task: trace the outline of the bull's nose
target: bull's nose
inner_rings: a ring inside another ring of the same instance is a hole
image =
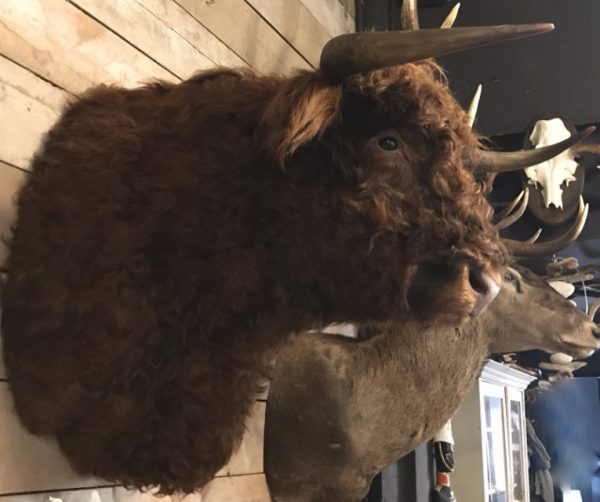
[[[497,295],[500,289],[500,287],[492,277],[484,271],[471,269],[469,273],[469,282],[472,289],[476,292],[477,296],[475,305],[470,314],[471,318],[477,315],[482,311],[492,302]]]

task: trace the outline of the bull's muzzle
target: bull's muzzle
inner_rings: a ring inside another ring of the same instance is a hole
[[[476,316],[490,304],[499,292],[501,283],[501,274],[478,263],[474,260],[464,256],[446,255],[417,265],[410,284],[407,297],[408,303],[413,313],[422,320],[435,320],[440,323],[448,325],[459,325],[463,320]]]
[[[470,270],[469,275],[469,283],[476,295],[475,305],[469,315],[471,317],[475,317],[487,307],[495,298],[500,290],[500,286],[492,277],[492,276],[484,271],[476,270]]]

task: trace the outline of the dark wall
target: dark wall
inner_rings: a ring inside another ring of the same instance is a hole
[[[477,85],[483,83],[484,89],[478,124],[479,131],[487,135],[509,134],[524,131],[533,116],[548,112],[564,113],[576,124],[600,122],[600,103],[597,84],[600,80],[600,64],[596,64],[600,38],[597,22],[600,18],[600,2],[596,0],[565,1],[561,0],[462,0],[456,27],[465,26],[544,22],[553,22],[557,26],[554,32],[531,38],[503,43],[444,57],[438,59],[449,73],[452,88],[458,100],[464,104],[469,102]],[[399,29],[399,14],[400,0],[358,0],[359,12],[358,29]],[[454,2],[438,7],[425,7],[418,9],[422,27],[438,27]]]

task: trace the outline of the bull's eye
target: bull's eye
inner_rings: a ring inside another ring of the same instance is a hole
[[[377,142],[382,149],[390,151],[398,148],[398,144],[395,138],[394,138],[390,136],[387,136],[382,138]]]
[[[512,282],[516,280],[516,276],[511,272],[506,272],[504,275],[504,280],[508,282]]]

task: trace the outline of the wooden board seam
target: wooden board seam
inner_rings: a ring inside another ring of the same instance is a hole
[[[267,71],[256,66],[256,62],[252,62],[244,55],[237,50],[233,48],[231,44],[223,37],[221,33],[217,33],[214,26],[208,26],[212,23],[206,23],[202,17],[197,15],[194,10],[189,8],[188,2],[194,0],[172,0],[184,10],[189,15],[193,18],[217,39],[251,68],[262,73],[271,73],[275,71],[280,71],[275,68],[271,68]],[[247,4],[245,0],[238,0],[253,13],[260,22],[264,24],[273,35],[286,49],[291,54],[300,62],[310,68],[312,67],[306,60],[293,49],[287,41],[277,30],[274,30],[271,24],[266,22],[262,16],[256,13],[256,11],[252,6]],[[204,0],[208,6],[213,4],[216,0]],[[299,69],[303,66],[297,66],[292,69]]]
[[[28,169],[20,167],[12,163],[1,158],[0,157],[0,162],[1,162],[10,167],[18,170],[24,173],[29,174],[32,172]]]
[[[296,53],[308,64],[310,68],[315,69],[315,68],[305,56],[295,47],[291,41],[287,39],[285,35],[278,30],[269,20],[258,11],[248,0],[244,0],[247,5],[261,18],[272,28],[274,32],[280,36],[290,47]]]
[[[231,47],[227,43],[227,42],[220,37],[212,30],[199,19],[182,4],[177,0],[172,0],[178,5],[189,15],[205,28],[209,32],[218,40],[226,46],[230,50],[246,63],[248,67],[252,68],[252,66],[243,56],[238,53]]]
[[[182,79],[168,68],[166,67],[149,54],[125,38],[120,34],[114,30],[108,25],[100,20],[84,9],[82,8],[71,0],[66,0],[67,3],[72,6],[103,27],[108,31],[120,39],[159,66],[173,76],[177,81],[181,81]]]
[[[166,28],[173,32],[184,40],[200,54],[212,62],[216,66],[222,66],[218,62],[213,60],[209,55],[205,54],[202,50],[176,30],[173,27],[166,23],[151,10],[142,2],[135,0],[139,5],[151,15],[164,24]],[[189,17],[197,22],[199,22],[191,16]],[[179,7],[184,8],[178,5]]]
[[[34,75],[41,80],[42,80],[53,87],[61,91],[66,93],[70,96],[75,96],[74,94],[53,82],[44,76],[39,74],[30,68],[27,67],[10,57],[2,51],[0,46],[0,56],[4,57],[5,59],[18,66],[24,70]],[[2,161],[7,164],[18,169],[22,169],[6,161]]]
[[[16,492],[6,493],[0,494],[0,501],[3,497],[16,496],[30,495],[37,494],[49,494],[68,491],[71,492],[89,490],[95,490],[99,489],[108,488],[120,487],[122,485],[116,484],[108,484],[106,485],[100,485],[85,487],[72,487],[44,490],[39,490],[20,492]]]

